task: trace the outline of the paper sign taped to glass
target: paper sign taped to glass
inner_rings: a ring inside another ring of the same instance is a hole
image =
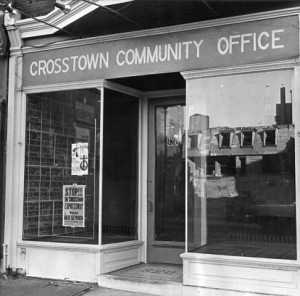
[[[76,144],[72,144],[71,150],[72,156],[72,161],[71,174],[74,175],[80,176],[84,175],[88,175],[88,143],[74,143]]]
[[[72,185],[64,185],[63,188],[63,226],[74,227],[85,227],[85,189],[86,185],[80,185],[74,184]]]

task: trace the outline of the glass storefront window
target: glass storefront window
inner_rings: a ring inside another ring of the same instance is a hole
[[[296,259],[295,170],[295,126],[293,86],[293,71],[285,70],[196,79],[188,80],[187,102],[189,123],[187,143],[188,225],[188,251],[197,253],[281,259]]]
[[[23,240],[33,240],[55,242],[98,244],[98,214],[99,192],[99,147],[100,117],[100,92],[96,89],[87,89],[85,90],[77,90],[35,94],[28,95],[27,99],[26,122],[26,146],[25,155]]]
[[[138,150],[139,100],[138,98],[109,89],[105,89],[104,94],[104,110],[103,153],[103,173],[102,206],[102,244],[107,244],[137,239],[138,192]]]

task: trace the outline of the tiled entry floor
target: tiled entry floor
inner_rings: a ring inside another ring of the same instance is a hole
[[[183,272],[182,265],[156,264],[146,264],[142,263],[142,264],[137,265],[116,271],[110,273],[110,275],[120,276],[124,277],[133,278],[145,279],[150,280],[154,280],[169,281],[178,282],[182,283]]]

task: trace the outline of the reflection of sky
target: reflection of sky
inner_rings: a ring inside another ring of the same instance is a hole
[[[275,124],[276,104],[280,104],[280,88],[285,85],[286,91],[286,103],[291,103],[291,97],[292,81],[293,71],[273,71],[261,73],[257,73],[206,78],[192,80],[188,82],[188,94],[189,116],[197,113],[210,116],[210,127],[225,126],[231,127],[248,126],[263,126]]]
[[[184,129],[185,120],[184,119],[184,107],[180,105],[175,105],[177,106],[172,106],[167,108],[167,112],[166,117],[167,115],[166,122],[166,131],[167,135],[172,136],[174,136],[174,133],[178,134],[178,132],[182,133]]]
[[[156,153],[161,156],[165,154],[168,156],[173,156],[176,154],[180,153],[183,139],[182,138],[184,132],[185,126],[185,106],[179,105],[172,105],[174,106],[162,107],[157,107],[156,112],[156,128],[155,132],[156,136]],[[167,146],[165,145],[167,142]]]

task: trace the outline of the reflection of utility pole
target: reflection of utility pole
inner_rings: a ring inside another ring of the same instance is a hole
[[[280,90],[281,105],[280,116],[280,122],[281,124],[285,124],[286,122],[286,102],[285,91],[285,87],[281,87]]]
[[[164,231],[165,200],[166,190],[166,165],[167,143],[166,139],[167,135],[167,130],[168,126],[167,121],[167,106],[161,106],[156,109],[155,126],[155,174],[155,235],[161,235]]]
[[[165,209],[167,189],[166,186],[166,181],[167,163],[167,159],[168,149],[167,144],[165,139],[164,144],[164,162],[163,167],[164,171],[163,176],[163,189],[164,193],[160,202],[161,202],[161,209],[160,224],[160,228],[161,232],[165,232]],[[165,106],[164,109],[164,139],[168,138],[167,137],[167,108],[169,108]]]
[[[293,124],[293,108],[292,110],[293,103],[292,90],[290,90],[290,99],[291,99],[290,103],[291,101],[290,106],[291,106],[290,115],[292,117],[289,118],[289,122],[287,123],[292,124]]]
[[[280,104],[276,104],[276,124],[280,125],[281,124],[292,124],[292,103],[288,103],[286,103],[286,93],[285,88],[284,86],[280,88]],[[292,91],[290,91],[291,97],[291,102],[292,102]]]

